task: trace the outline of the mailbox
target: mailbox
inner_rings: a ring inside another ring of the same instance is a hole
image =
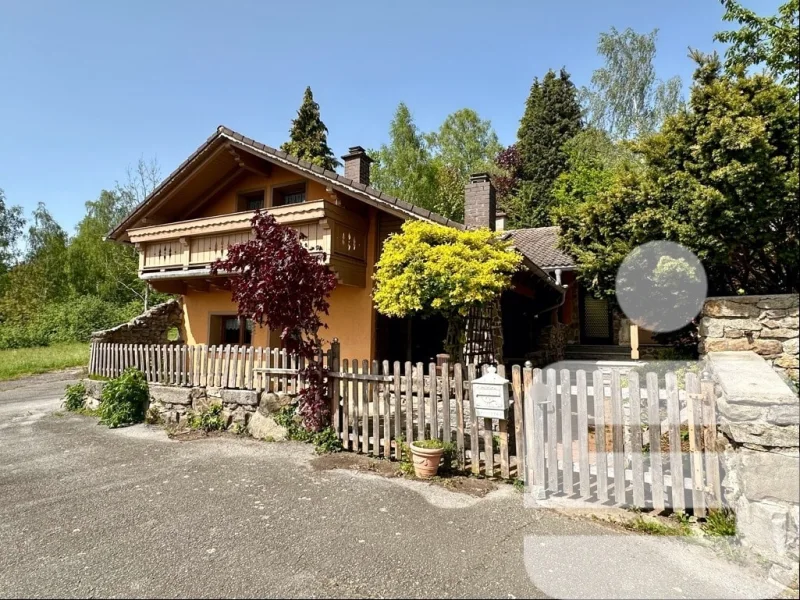
[[[471,386],[475,412],[475,417],[491,418],[504,420],[508,418],[509,398],[509,381],[497,374],[496,367],[488,367],[487,374],[470,382]]]

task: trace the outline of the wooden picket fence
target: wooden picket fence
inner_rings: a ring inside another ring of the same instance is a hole
[[[716,418],[713,384],[704,381],[702,390],[697,374],[686,373],[685,390],[679,390],[676,374],[667,372],[660,387],[658,374],[648,373],[644,385],[634,371],[628,375],[628,386],[622,386],[619,371],[613,371],[608,382],[600,370],[591,373],[591,386],[584,371],[522,368],[516,365],[511,368],[512,408],[507,421],[472,417],[475,411],[470,382],[482,373],[476,365],[447,365],[347,360],[332,365],[332,421],[346,449],[385,458],[399,458],[398,437],[407,441],[434,438],[455,444],[458,466],[477,475],[521,478],[543,497],[555,495],[584,500],[676,511],[690,510],[701,517],[709,506],[721,501],[719,470],[715,446]],[[505,369],[500,365],[498,373],[505,377]]]
[[[399,459],[400,450],[397,440],[402,437],[406,442],[424,439],[439,439],[454,444],[459,468],[475,473],[506,478],[517,476],[516,459],[519,454],[510,447],[511,440],[508,420],[476,419],[469,382],[481,373],[476,365],[421,363],[401,362],[342,360],[340,365],[335,356],[330,372],[332,423],[346,449],[379,457]],[[511,420],[517,429],[517,440],[522,438],[522,414],[517,411]],[[505,369],[501,366],[497,371],[502,375]]]
[[[647,373],[641,382],[638,373],[630,372],[625,386],[617,370],[606,376],[600,371],[537,369],[515,365],[510,369],[511,407],[507,420],[476,418],[470,383],[486,369],[475,365],[372,361],[340,358],[337,342],[321,358],[329,374],[332,424],[346,450],[392,459],[399,458],[399,440],[439,439],[453,444],[459,468],[477,475],[520,479],[539,496],[557,495],[583,500],[677,511],[690,509],[701,517],[709,507],[721,501],[720,476],[716,448],[716,410],[713,384],[689,372],[680,391],[676,374]],[[304,362],[277,349],[242,346],[92,344],[90,373],[106,377],[118,377],[128,366],[140,369],[150,383],[296,393],[304,383],[297,374]],[[497,372],[504,377],[508,371],[500,364]]]
[[[303,359],[289,354],[284,350],[274,348],[231,345],[187,345],[177,344],[155,345],[94,343],[91,348],[90,361],[90,374],[111,378],[118,377],[127,367],[134,367],[142,371],[149,383],[179,386],[204,386],[246,390],[297,393],[301,384],[297,373],[304,365]],[[321,357],[325,366],[330,361],[331,350]]]
[[[523,387],[525,435],[524,468],[526,482],[543,495],[555,494],[625,506],[650,507],[659,512],[664,510],[681,511],[691,509],[696,516],[705,516],[708,507],[718,505],[722,500],[720,474],[716,444],[716,405],[713,381],[700,381],[696,373],[686,372],[684,390],[680,390],[675,372],[667,372],[663,378],[664,388],[660,388],[657,373],[647,373],[644,382],[634,370],[627,375],[628,384],[623,388],[619,371],[613,370],[609,382],[599,370],[592,372],[590,386],[585,371],[525,369],[513,371],[514,390]]]

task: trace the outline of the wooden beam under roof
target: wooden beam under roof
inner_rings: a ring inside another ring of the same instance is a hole
[[[227,145],[223,144],[216,148],[197,165],[195,166],[167,192],[161,197],[159,201],[151,206],[144,204],[137,208],[127,217],[123,223],[130,222],[134,217],[137,220],[128,224],[125,229],[135,228],[131,226],[141,221],[144,216],[151,214],[165,204],[173,195],[187,184],[201,169],[201,167],[209,163],[216,157],[225,151]],[[145,215],[137,215],[138,212],[147,210]]]
[[[186,220],[190,219],[211,199],[245,173],[244,169],[237,165],[228,172],[220,181],[201,196],[194,205],[191,211],[181,220]]]
[[[177,294],[182,295],[186,293],[187,288],[183,280],[157,279],[148,281],[152,288],[159,292],[171,294]]]
[[[270,177],[272,173],[272,163],[264,159],[258,157],[248,152],[242,151],[228,144],[228,151],[233,157],[238,166],[241,168],[265,177]]]

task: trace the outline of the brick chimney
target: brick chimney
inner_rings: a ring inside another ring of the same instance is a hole
[[[493,232],[496,228],[496,193],[488,173],[475,173],[470,176],[469,182],[465,187],[464,224],[469,228],[489,227]]]
[[[344,162],[344,176],[358,183],[366,185],[370,185],[370,165],[373,161],[366,153],[363,147],[359,146],[349,147],[348,154],[341,157]]]

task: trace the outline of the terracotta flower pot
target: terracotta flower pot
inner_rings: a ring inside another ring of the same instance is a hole
[[[410,445],[413,464],[416,476],[420,478],[429,478],[434,477],[437,473],[444,450],[443,448],[419,448],[414,441]]]

